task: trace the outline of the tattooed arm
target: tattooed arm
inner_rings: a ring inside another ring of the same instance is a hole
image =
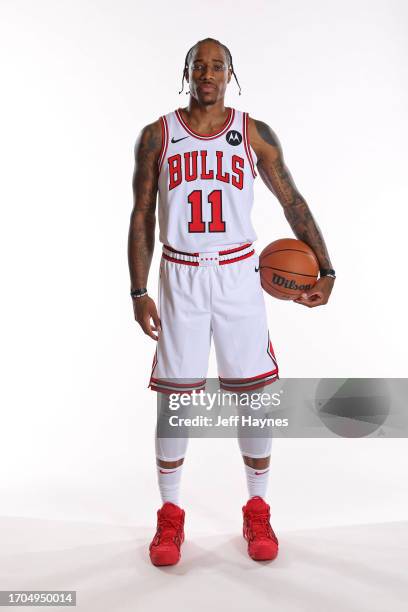
[[[157,164],[161,147],[161,130],[159,120],[143,128],[135,144],[134,155],[135,161],[132,184],[134,202],[130,220],[128,240],[128,257],[131,285],[131,289],[147,287],[147,280],[154,249],[156,217],[155,211],[158,188],[158,171]],[[133,299],[134,316],[146,334],[157,341],[158,337],[152,331],[160,331],[160,322],[155,304],[150,296],[146,295],[142,297]],[[152,318],[154,326],[149,322]]]
[[[266,185],[278,199],[283,208],[285,216],[297,238],[305,242],[312,248],[318,259],[320,268],[333,268],[330,258],[321,232],[305,200],[299,192],[288,169],[285,164],[280,143],[276,135],[270,127],[261,121],[249,118],[249,140],[257,156],[257,167],[260,175]],[[327,303],[335,280],[330,277],[322,277],[317,282],[315,286],[295,301],[308,306],[315,306]]]

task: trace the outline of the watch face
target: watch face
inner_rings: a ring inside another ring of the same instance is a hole
[[[141,289],[136,289],[131,291],[130,294],[133,297],[139,297],[146,294],[147,293],[147,289],[145,288]]]

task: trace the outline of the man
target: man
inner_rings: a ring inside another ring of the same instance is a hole
[[[158,393],[165,415],[170,392],[189,393],[204,388],[212,336],[214,340],[221,388],[238,392],[261,391],[278,377],[278,368],[269,333],[263,295],[258,272],[259,257],[252,246],[257,237],[249,220],[253,201],[253,183],[258,171],[265,184],[277,198],[296,237],[310,245],[318,258],[321,270],[317,284],[295,301],[310,308],[326,304],[333,287],[335,275],[322,235],[304,199],[298,191],[284,162],[281,147],[275,134],[267,124],[249,117],[247,113],[223,106],[226,89],[233,74],[238,84],[229,50],[217,40],[208,38],[195,44],[186,55],[182,74],[191,87],[188,107],[169,113],[142,130],[135,146],[135,167],[133,179],[134,204],[130,224],[128,252],[134,315],[144,332],[157,342],[148,386]],[[158,480],[163,506],[158,512],[157,531],[150,545],[150,559],[156,565],[170,565],[178,562],[184,535],[184,512],[179,505],[180,478],[187,445],[187,438],[160,437],[156,428],[156,451]],[[248,543],[248,553],[255,560],[274,559],[278,552],[278,541],[270,524],[270,507],[265,501],[272,438],[239,438],[239,443],[246,471],[249,499],[243,510],[243,534]],[[154,247],[157,192],[159,196],[159,240],[163,243],[159,287],[159,313],[146,288]]]

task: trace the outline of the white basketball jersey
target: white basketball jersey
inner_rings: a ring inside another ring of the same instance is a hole
[[[248,114],[230,107],[228,117],[222,128],[216,133],[205,135],[196,133],[185,123],[178,109],[160,117],[162,132],[162,145],[159,161],[159,198],[158,213],[160,242],[177,250],[191,252],[212,252],[221,247],[255,241],[257,237],[251,222],[251,211],[253,203],[253,183],[257,174],[255,170],[256,156],[248,141]]]

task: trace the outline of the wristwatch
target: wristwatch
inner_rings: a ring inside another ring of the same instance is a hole
[[[326,277],[324,276],[330,277],[335,279],[336,278],[336,274],[334,269],[320,269],[320,277]]]
[[[130,292],[131,297],[134,298],[138,298],[142,297],[147,294],[147,288],[138,288],[136,289],[132,289]]]

